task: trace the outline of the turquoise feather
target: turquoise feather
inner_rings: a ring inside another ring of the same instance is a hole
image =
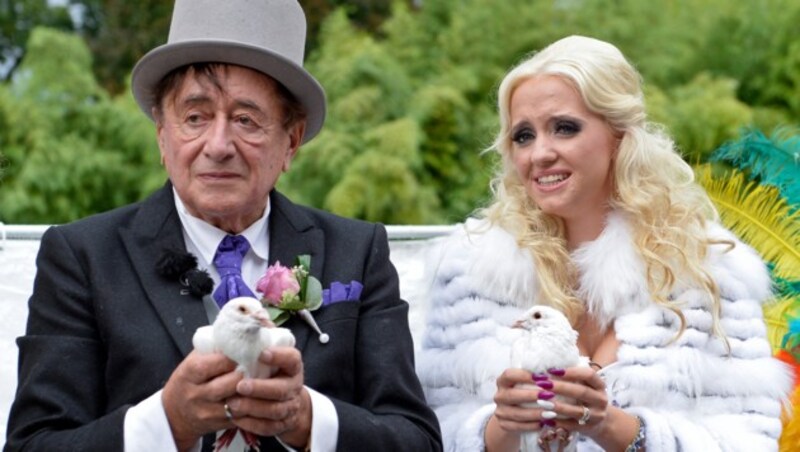
[[[777,296],[794,297],[800,296],[800,280],[782,278],[774,273],[775,265],[769,261],[767,264],[774,286],[774,291]]]
[[[750,174],[750,179],[757,179],[763,184],[776,187],[794,211],[800,208],[800,135],[787,128],[776,129],[771,138],[766,136],[758,129],[749,129],[744,131],[741,138],[724,144],[713,153],[711,159],[715,161],[725,161]]]
[[[800,318],[795,318],[789,322],[789,330],[784,336],[780,347],[786,350],[795,358],[796,362],[800,363]]]

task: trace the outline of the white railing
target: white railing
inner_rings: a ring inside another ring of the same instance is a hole
[[[0,239],[3,243],[7,240],[39,240],[44,232],[50,225],[8,225],[0,222]]]
[[[451,225],[386,225],[389,240],[410,240],[429,239],[444,235],[452,231],[455,226]],[[0,249],[3,249],[6,240],[39,240],[49,225],[6,225],[0,221]]]

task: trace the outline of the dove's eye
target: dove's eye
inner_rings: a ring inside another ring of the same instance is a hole
[[[540,312],[536,312],[533,314],[533,318],[536,319],[541,319],[542,317],[541,313]]]
[[[246,313],[247,311],[247,309],[243,306],[241,306],[237,309],[242,313]]]

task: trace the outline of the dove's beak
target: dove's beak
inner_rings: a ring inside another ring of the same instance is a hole
[[[512,324],[511,328],[523,328],[523,325],[524,321],[522,320],[517,320]]]
[[[275,326],[273,322],[270,320],[269,315],[266,310],[261,310],[253,314],[253,317],[258,320],[259,324],[263,327],[267,327],[270,328]]]

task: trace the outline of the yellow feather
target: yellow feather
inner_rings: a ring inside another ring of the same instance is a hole
[[[698,183],[703,186],[718,209],[723,224],[731,230],[745,242],[757,250],[764,259],[775,265],[774,275],[789,280],[800,280],[800,209],[792,213],[789,205],[776,188],[751,182],[745,183],[745,175],[733,169],[729,177],[715,179],[709,166],[704,164],[696,170]]]
[[[784,337],[788,331],[788,320],[796,317],[800,315],[800,296],[784,296],[764,304],[763,309],[764,319],[767,329],[767,336],[774,355],[781,349],[781,345]]]

